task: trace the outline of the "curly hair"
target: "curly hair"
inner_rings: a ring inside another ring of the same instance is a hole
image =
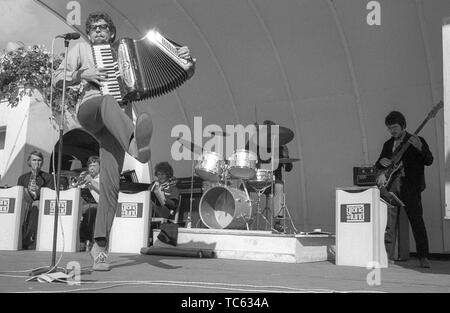
[[[90,27],[93,23],[98,21],[102,19],[108,24],[109,29],[111,33],[111,36],[110,43],[114,42],[114,41],[116,37],[116,28],[111,18],[107,13],[103,12],[92,12],[94,13],[90,13],[86,21],[86,34],[88,34],[89,36],[90,31]]]
[[[157,174],[157,172],[161,172],[167,174],[169,178],[173,177],[173,169],[171,165],[167,162],[159,162],[155,167],[155,177]]]

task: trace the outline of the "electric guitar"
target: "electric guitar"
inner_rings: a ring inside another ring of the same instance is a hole
[[[167,189],[171,186],[172,186],[176,185],[178,181],[175,177],[171,177],[169,180],[162,184],[158,184],[160,183],[158,181],[154,181],[151,186],[150,189],[150,191],[154,191],[155,190],[158,186],[161,191],[165,191]]]
[[[166,198],[166,192],[171,186],[175,186],[178,182],[178,181],[175,177],[171,177],[169,180],[161,184],[159,184],[158,180],[153,182],[151,188],[150,186],[151,196],[151,201],[155,203],[156,205],[160,206],[165,204]],[[162,193],[162,195],[158,195],[156,191],[154,190],[159,189]]]
[[[388,190],[391,183],[397,175],[403,166],[403,162],[401,162],[403,155],[410,146],[412,144],[409,142],[404,142],[400,147],[396,149],[391,159],[392,162],[391,165],[381,170],[378,174],[378,178],[381,174],[385,174],[386,180],[383,184],[377,184],[380,189],[384,188]],[[428,114],[424,121],[420,125],[414,133],[415,136],[420,132],[429,120],[435,117],[437,113],[443,106],[443,102],[442,100],[437,104],[433,108]]]

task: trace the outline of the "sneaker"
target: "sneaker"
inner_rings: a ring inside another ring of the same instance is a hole
[[[431,265],[429,261],[426,257],[421,258],[419,259],[420,267],[423,268],[431,268]]]
[[[138,161],[142,163],[146,163],[150,160],[151,156],[150,146],[150,142],[153,130],[153,126],[152,121],[150,117],[147,113],[142,113],[137,117],[136,124],[134,134],[134,138],[137,150],[132,154]]]
[[[93,260],[93,268],[92,266],[93,271],[109,271],[110,267],[108,263],[107,264],[107,259],[106,248],[98,246],[99,245],[95,242],[90,252],[90,254]]]

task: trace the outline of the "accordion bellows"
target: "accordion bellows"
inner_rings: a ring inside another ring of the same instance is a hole
[[[100,89],[103,95],[111,95],[120,103],[130,101],[137,101],[161,96],[172,91],[180,86],[193,75],[195,68],[195,64],[193,60],[186,60],[178,57],[177,51],[177,47],[156,31],[151,31],[146,36],[139,40],[135,40],[128,38],[123,38],[113,44],[95,45],[92,46],[94,60],[97,68],[105,68],[107,73],[107,79],[103,84]]]

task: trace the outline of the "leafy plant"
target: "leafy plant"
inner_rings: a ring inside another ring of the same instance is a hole
[[[51,71],[51,61],[52,55],[42,45],[35,45],[23,49],[19,49],[6,53],[0,54],[0,99],[6,99],[11,106],[17,106],[21,98],[25,95],[31,95],[33,88],[41,92],[44,98],[50,105]],[[75,108],[81,93],[81,85],[67,87],[66,91],[65,104],[67,109],[71,110]],[[51,106],[53,110],[60,111],[60,107],[62,95],[62,90],[54,88]],[[63,60],[64,54],[53,56],[53,63],[54,69],[57,69]]]

